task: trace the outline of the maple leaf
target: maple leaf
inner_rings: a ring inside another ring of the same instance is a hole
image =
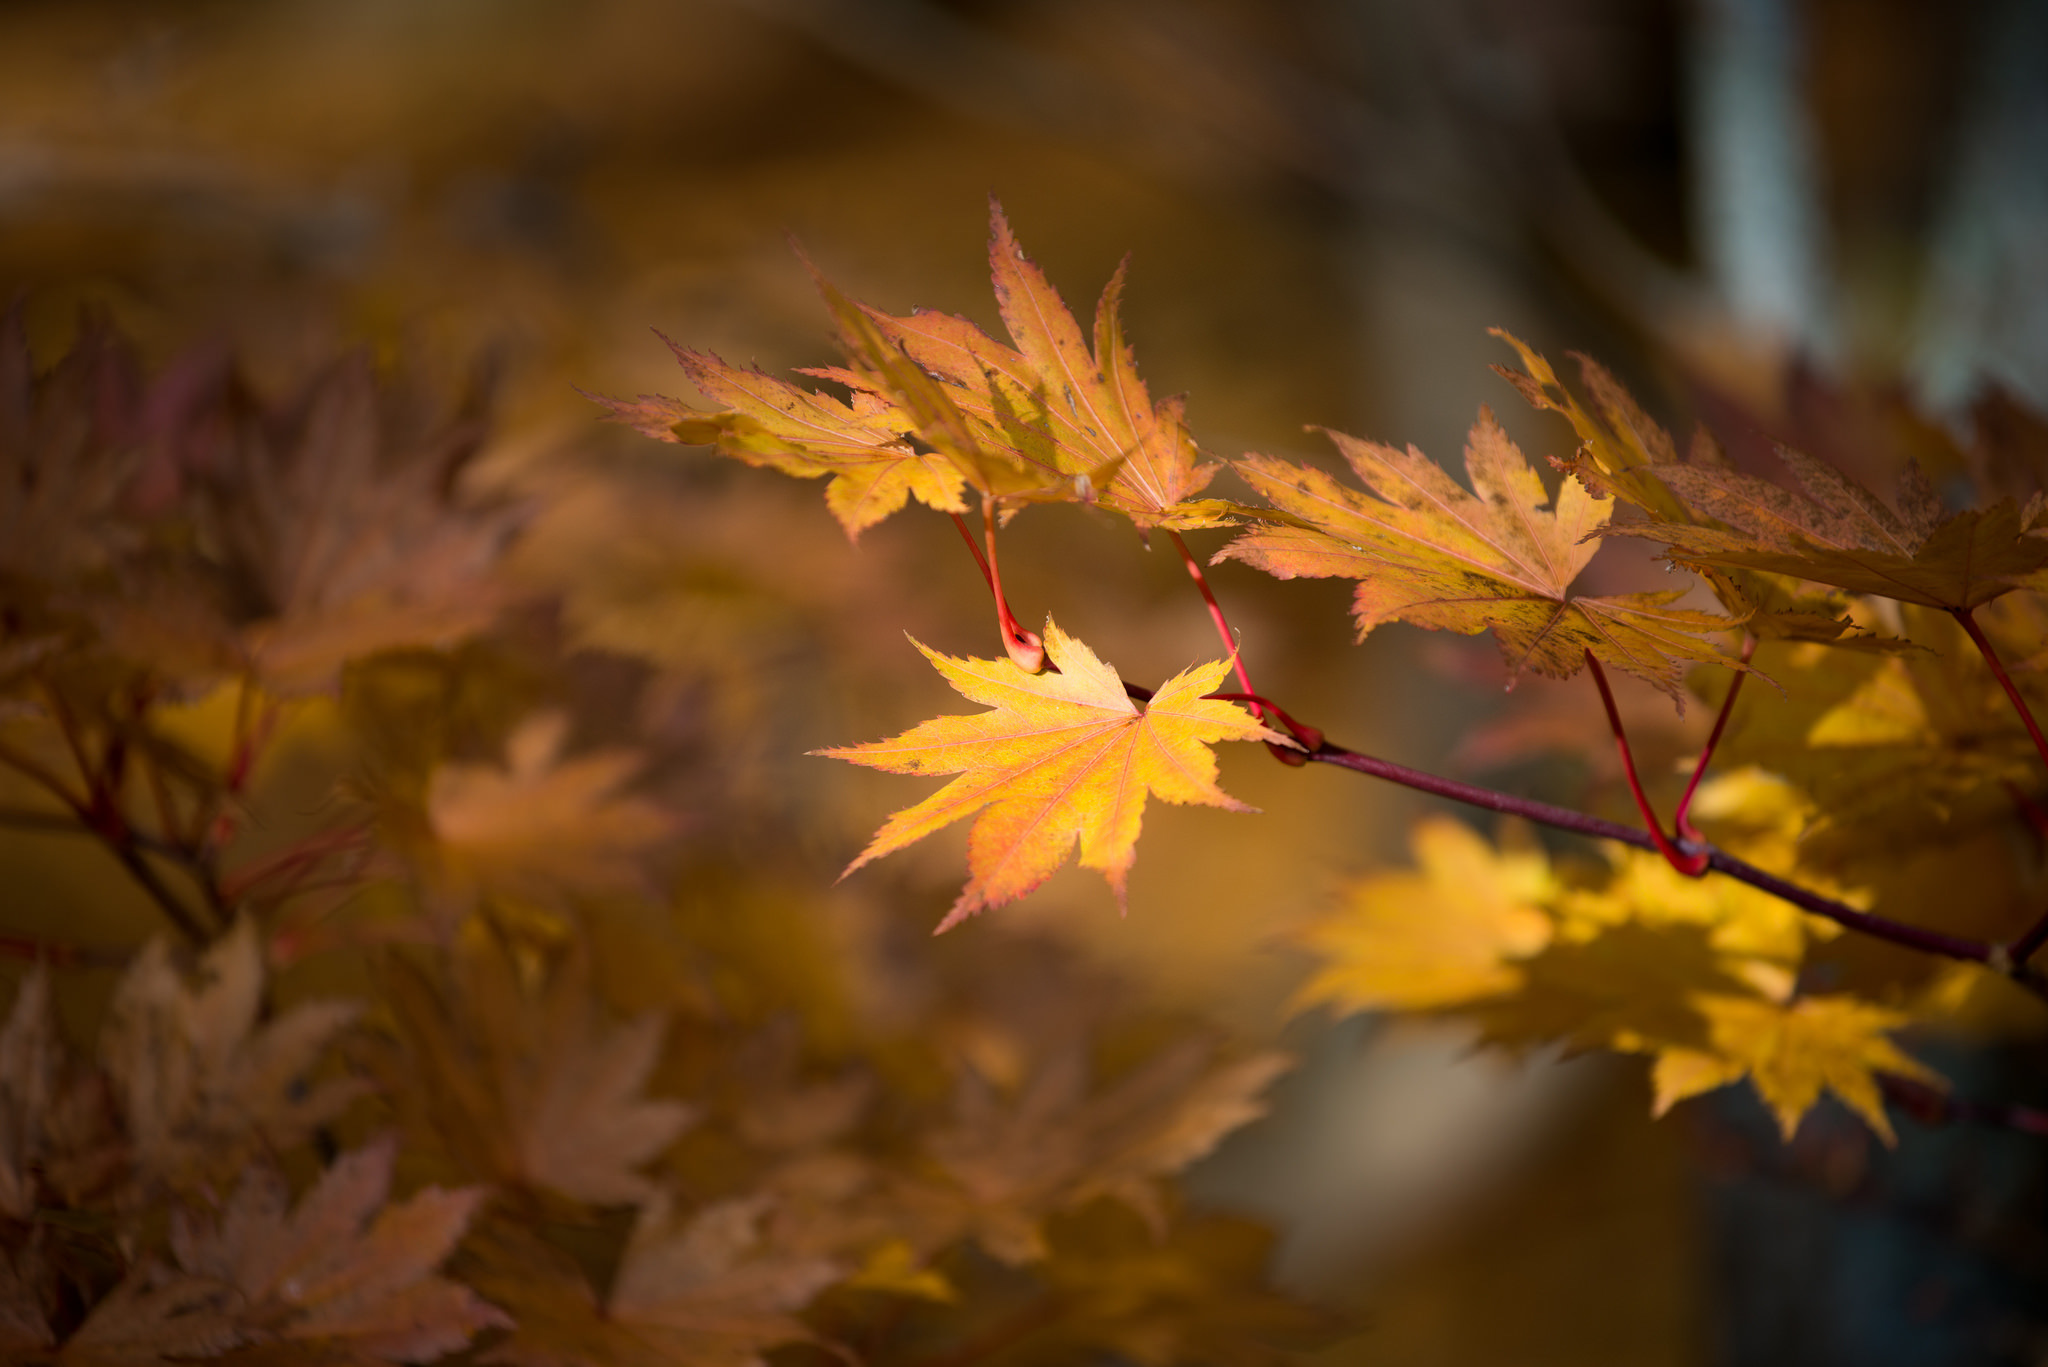
[[[585,965],[579,958],[557,968],[537,992],[525,981],[509,954],[487,944],[473,944],[456,962],[453,990],[394,961],[389,967],[385,991],[410,1050],[410,1069],[393,1077],[392,1089],[406,1104],[419,1107],[465,1168],[595,1204],[636,1204],[654,1195],[653,1185],[637,1171],[697,1120],[697,1108],[676,1100],[643,1095],[665,1040],[666,1019],[652,1014],[609,1028],[599,1018]]]
[[[1900,481],[1897,510],[1825,463],[1782,445],[1777,454],[1800,487],[1798,492],[1729,468],[1691,464],[1657,465],[1649,470],[1697,515],[1714,519],[1725,526],[1659,521],[1607,528],[1605,534],[1641,537],[1665,544],[1667,557],[1680,563],[1767,571],[1844,589],[1953,611],[1975,608],[2048,571],[2048,536],[2032,535],[2040,512],[2006,498],[1985,509],[1948,514],[1918,465],[1909,466]]]
[[[1385,873],[1355,881],[1344,891],[1342,910],[1317,920],[1301,934],[1301,941],[1319,960],[1319,968],[1297,995],[1297,1007],[1327,1003],[1346,1013],[1370,1010],[1429,1010],[1511,992],[1524,980],[1516,961],[1541,951],[1552,936],[1552,920],[1542,909],[1560,890],[1545,857],[1527,844],[1501,853],[1463,822],[1441,816],[1418,823],[1410,836],[1418,870]]]
[[[138,1367],[217,1357],[248,1341],[249,1336],[239,1320],[241,1308],[235,1289],[219,1279],[183,1274],[149,1262],[136,1267],[101,1300],[65,1344],[57,1360],[67,1367]]]
[[[1025,255],[999,205],[992,200],[989,256],[997,303],[1015,347],[998,343],[966,319],[922,309],[901,318],[867,310],[886,338],[899,345],[910,359],[956,388],[955,403],[1023,460],[1046,466],[1054,476],[1099,478],[1113,472],[1099,496],[1103,505],[1130,516],[1141,528],[1163,525],[1180,528],[1217,525],[1215,508],[1190,501],[1211,481],[1217,465],[1202,463],[1186,426],[1181,399],[1151,401],[1124,336],[1119,309],[1129,261],[1120,264],[1105,289],[1096,312],[1092,350],[1078,323],[1040,268]]]
[[[484,1353],[480,1361],[526,1367],[662,1367],[682,1361],[707,1367],[758,1367],[767,1348],[815,1338],[795,1313],[848,1270],[835,1261],[780,1248],[765,1230],[772,1201],[755,1196],[711,1204],[682,1221],[665,1194],[644,1206],[628,1240],[609,1294],[601,1303],[583,1274],[553,1249],[513,1230],[494,1230],[465,1272],[476,1285],[520,1308],[520,1321],[513,1335]]]
[[[1535,408],[1560,414],[1571,423],[1582,445],[1572,458],[1550,462],[1598,496],[1617,498],[1658,523],[1699,523],[1702,510],[1690,507],[1657,476],[1684,463],[1700,470],[1728,468],[1728,460],[1704,425],[1697,428],[1684,458],[1668,433],[1648,415],[1619,381],[1591,357],[1573,352],[1595,407],[1589,410],[1560,380],[1542,355],[1502,329],[1491,331],[1518,351],[1526,370],[1518,372],[1494,366]],[[1885,651],[1907,648],[1906,644],[1854,629],[1840,600],[1816,596],[1782,575],[1694,563],[1728,611],[1742,618],[1744,629],[1757,637],[1829,642],[1852,649]]]
[[[1790,780],[1813,803],[1812,821],[1802,835],[1802,858],[1808,869],[1839,869],[1853,857],[1890,860],[2011,819],[2011,785],[2028,788],[2038,780],[2039,760],[2024,727],[1958,625],[1946,614],[1909,606],[1901,614],[1909,634],[1934,649],[1884,657],[1840,652],[1809,644],[1767,648],[1757,656],[1783,693],[1740,703],[1724,743],[1727,760],[1760,765]],[[2031,595],[2015,595],[1984,610],[1995,616],[2010,612],[2012,630],[1998,633],[2016,640],[2037,639],[2045,616]],[[2038,692],[2029,673],[2014,675],[2024,690]]]
[[[451,764],[436,768],[428,783],[426,805],[437,874],[457,893],[487,888],[541,898],[567,891],[614,891],[636,885],[635,859],[674,830],[674,819],[648,800],[618,792],[638,774],[644,760],[636,752],[620,749],[597,751],[569,759],[560,757],[570,721],[562,712],[540,712],[521,722],[506,743],[506,766]]]
[[[480,392],[444,413],[396,382],[380,382],[366,357],[356,356],[332,367],[197,470],[212,493],[209,509],[222,565],[260,608],[245,632],[249,650],[270,689],[290,693],[328,690],[344,662],[402,646],[444,646],[474,633],[494,620],[509,600],[506,587],[492,572],[518,520],[518,509],[460,495],[461,479],[482,450],[486,431]]]
[[[1274,1242],[1272,1232],[1250,1221],[1222,1216],[1179,1216],[1166,1231],[1149,1227],[1111,1205],[1095,1204],[1050,1223],[1052,1255],[1041,1275],[1065,1299],[1063,1314],[1046,1335],[1057,1342],[1045,1360],[1082,1361],[1095,1357],[1105,1345],[1119,1358],[1149,1367],[1197,1362],[1222,1367],[1279,1367],[1299,1360],[1299,1350],[1325,1345],[1341,1326],[1335,1315],[1292,1300],[1264,1285]]]
[[[1494,630],[1512,674],[1528,668],[1555,679],[1569,677],[1583,668],[1586,653],[1655,684],[1682,705],[1682,665],[1707,662],[1741,668],[1700,638],[1740,625],[1731,619],[1671,606],[1683,591],[1572,598],[1568,588],[1598,548],[1584,539],[1605,524],[1612,501],[1595,498],[1576,482],[1566,481],[1552,501],[1539,476],[1484,408],[1465,448],[1474,492],[1468,492],[1425,455],[1329,433],[1369,493],[1346,488],[1322,470],[1252,455],[1236,465],[1245,478],[1294,523],[1248,529],[1215,557],[1241,560],[1278,577],[1346,577],[1360,580],[1353,602],[1361,639],[1383,622],[1395,620],[1468,634]]]
[[[912,497],[937,511],[965,512],[963,473],[946,455],[907,438],[916,422],[897,405],[873,392],[858,390],[849,401],[773,378],[755,369],[732,367],[714,355],[669,344],[689,381],[724,410],[709,413],[657,395],[629,401],[589,396],[610,410],[610,417],[658,439],[681,444],[711,444],[726,456],[802,478],[830,477],[826,503],[851,538],[900,509]]]
[[[1294,1061],[1276,1052],[1219,1061],[1209,1040],[1180,1040],[1104,1088],[1092,1088],[1085,1040],[1068,1028],[1069,1038],[1051,1047],[1028,1079],[1007,1099],[974,1069],[963,1070],[956,1091],[953,1123],[930,1139],[928,1149],[967,1196],[966,1221],[974,1237],[995,1257],[1016,1264],[1047,1256],[1039,1221],[1051,1209],[1080,1206],[1098,1196],[1112,1196],[1161,1229],[1166,1218],[1156,1182],[1211,1151],[1224,1135],[1265,1113],[1260,1093]]]
[[[100,1038],[100,1055],[132,1147],[131,1161],[143,1187],[159,1181],[181,1189],[232,1174],[253,1154],[288,1149],[337,1116],[365,1090],[362,1083],[345,1077],[309,1084],[306,1076],[330,1040],[360,1014],[356,1003],[333,1001],[300,1003],[258,1027],[263,991],[262,951],[253,924],[245,918],[203,957],[201,987],[190,989],[172,965],[167,944],[159,937],[143,949],[116,988]]]
[[[1207,699],[1229,668],[1228,660],[1192,667],[1168,682],[1142,707],[1130,698],[1116,672],[1048,619],[1043,639],[1056,671],[1030,675],[1010,660],[949,657],[912,642],[963,696],[996,709],[987,713],[932,719],[891,740],[814,752],[893,772],[962,775],[931,797],[890,817],[847,872],[923,838],[953,822],[981,812],[969,837],[970,881],[936,930],[941,933],[976,912],[1020,898],[1046,880],[1079,841],[1081,865],[1104,873],[1121,906],[1147,797],[1250,811],[1215,786],[1216,764],[1207,744],[1224,739],[1292,743],[1261,725],[1235,703]]]
[[[1700,995],[1693,1002],[1708,1020],[1710,1049],[1671,1049],[1661,1053],[1654,1071],[1658,1114],[1679,1100],[1749,1076],[1789,1141],[1824,1089],[1833,1092],[1889,1145],[1897,1143],[1874,1074],[1884,1072],[1940,1085],[1939,1076],[1898,1049],[1886,1035],[1909,1021],[1906,1014],[1840,995],[1803,997],[1788,1004],[1746,996]]]
[[[1120,265],[1098,306],[1092,344],[1040,269],[1025,256],[998,204],[991,203],[990,259],[997,302],[1015,346],[999,343],[963,318],[922,310],[900,317],[853,303],[817,276],[851,365],[807,370],[804,374],[848,387],[850,401],[727,364],[711,355],[671,346],[690,381],[724,409],[706,412],[658,395],[616,400],[593,395],[613,419],[663,441],[713,445],[727,456],[804,478],[830,476],[827,503],[851,536],[900,509],[911,497],[939,511],[964,512],[963,490],[1014,500],[1097,501],[1132,518],[1141,528],[1214,526],[1225,520],[1224,504],[1195,498],[1219,467],[1201,462],[1178,397],[1154,403],[1138,375],[1118,312],[1126,271]]]
[[[0,1216],[26,1221],[35,1207],[35,1178],[32,1166],[41,1149],[46,1109],[55,1090],[60,1059],[47,968],[39,962],[19,986],[4,1028],[0,1028]]]
[[[433,1274],[453,1250],[486,1193],[483,1188],[424,1188],[399,1204],[387,1204],[397,1146],[389,1136],[341,1157],[292,1208],[284,1179],[269,1167],[247,1173],[216,1218],[183,1214],[173,1220],[172,1245],[184,1271],[233,1287],[239,1294],[237,1321],[245,1336],[276,1349],[253,1357],[282,1364],[301,1361],[317,1350],[345,1353],[351,1361],[422,1363],[464,1347],[482,1328],[510,1328],[512,1319],[464,1286]]]

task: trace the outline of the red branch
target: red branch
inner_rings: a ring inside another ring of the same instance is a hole
[[[1675,870],[1688,877],[1701,877],[1709,867],[1706,849],[1697,846],[1683,851],[1666,836],[1639,779],[1622,722],[1602,666],[1591,651],[1587,649],[1585,657],[1599,690],[1622,761],[1626,779],[1654,847]]]
[[[1695,847],[1704,862],[1704,871],[1720,873],[1841,926],[1879,940],[1940,957],[1984,965],[2007,976],[2030,992],[2048,1001],[2048,976],[2014,957],[2004,945],[1956,936],[1866,912],[1783,879],[1708,844]],[[1482,809],[1516,817],[1565,832],[1651,850],[1659,849],[1656,836],[1647,831],[1568,808],[1415,769],[1325,741],[1308,752],[1308,760],[1346,769]],[[1150,700],[1154,691],[1127,682],[1126,691],[1139,701]]]

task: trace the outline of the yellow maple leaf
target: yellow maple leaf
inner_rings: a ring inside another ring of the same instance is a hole
[[[1747,1074],[1789,1140],[1824,1089],[1834,1093],[1888,1144],[1896,1143],[1874,1074],[1884,1072],[1939,1084],[1939,1076],[1898,1049],[1886,1035],[1909,1020],[1905,1014],[1842,995],[1805,997],[1788,1004],[1747,996],[1701,994],[1692,1003],[1708,1022],[1709,1049],[1676,1048],[1662,1051],[1654,1070],[1658,1114],[1680,1099],[1714,1089]]]
[[[1078,839],[1081,865],[1103,873],[1122,905],[1147,797],[1251,811],[1216,786],[1216,761],[1206,745],[1223,739],[1292,743],[1259,724],[1238,704],[1206,698],[1230,667],[1224,660],[1183,670],[1142,706],[1128,695],[1116,671],[1048,619],[1044,639],[1056,672],[1031,675],[1010,660],[950,657],[914,643],[962,695],[996,709],[985,713],[932,719],[891,740],[814,752],[897,773],[961,774],[933,796],[890,817],[847,873],[978,812],[969,841],[970,881],[937,929],[940,933],[980,910],[1013,901],[1034,889],[1062,864]]]
[[[1472,493],[1426,456],[1330,432],[1367,492],[1347,488],[1322,470],[1255,455],[1236,463],[1242,476],[1293,521],[1248,529],[1215,557],[1239,559],[1278,577],[1345,577],[1360,580],[1353,604],[1361,639],[1378,625],[1395,620],[1469,635],[1492,629],[1513,674],[1528,668],[1549,677],[1568,678],[1582,669],[1587,654],[1644,679],[1681,702],[1682,662],[1736,665],[1701,637],[1739,625],[1735,620],[1672,606],[1682,590],[1603,597],[1572,597],[1568,588],[1598,549],[1585,539],[1606,524],[1612,503],[1567,480],[1552,500],[1535,470],[1484,408],[1465,448]]]
[[[1342,1011],[1423,1010],[1451,1006],[1514,991],[1524,978],[1516,962],[1542,950],[1552,937],[1552,920],[1541,908],[1558,890],[1544,853],[1529,845],[1500,852],[1463,822],[1445,816],[1420,821],[1410,837],[1418,870],[1387,872],[1355,881],[1345,891],[1340,910],[1310,925],[1300,937],[1322,965],[1296,997],[1299,1007],[1327,1002]]]

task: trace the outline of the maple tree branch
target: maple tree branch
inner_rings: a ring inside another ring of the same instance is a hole
[[[1765,871],[1704,841],[1687,840],[1680,853],[1701,863],[1701,873],[1718,872],[1855,932],[1909,949],[1984,966],[2007,977],[2031,993],[2048,1001],[2048,975],[2031,967],[2006,945],[1957,936],[1866,912]],[[1662,853],[1669,842],[1656,833],[1569,808],[1421,770],[1350,749],[1324,739],[1305,753],[1308,761],[1332,765],[1474,807],[1524,819],[1556,830]],[[1126,692],[1139,702],[1151,699],[1154,690],[1126,682]]]
[[[1682,851],[1664,834],[1661,824],[1640,782],[1624,727],[1603,669],[1593,652],[1589,648],[1585,653],[1586,662],[1598,687],[1622,762],[1627,783],[1655,848],[1675,870],[1688,877],[1702,877],[1708,866],[1706,851],[1698,848]]]
[[[141,848],[132,840],[114,838],[101,832],[103,842],[132,878],[157,904],[166,917],[191,944],[202,947],[214,939],[149,863]]]
[[[90,809],[89,802],[75,794],[55,772],[34,758],[0,741],[0,763],[16,771],[50,793],[71,810],[80,822],[88,822]]]
[[[1733,672],[1729,689],[1721,705],[1710,733],[1704,744],[1674,813],[1674,829],[1682,841],[1703,842],[1704,838],[1693,825],[1690,818],[1691,805],[1732,713],[1733,707],[1747,673],[1746,669]],[[1746,633],[1740,657],[1746,665],[1753,656],[1759,638]]]
[[[2048,912],[2044,912],[2043,916],[2029,929],[2006,946],[2007,955],[2014,965],[2025,965],[2048,941]]]
[[[1952,609],[1952,614],[1973,642],[2009,698],[2029,733],[2044,764],[2048,766],[2048,742],[2029,707],[2013,682],[1993,646],[1976,622],[1972,611],[1968,608]]]

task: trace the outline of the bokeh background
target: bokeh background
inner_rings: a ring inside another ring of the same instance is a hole
[[[771,371],[830,360],[826,327],[791,237],[848,293],[898,312],[923,303],[995,323],[982,254],[991,193],[1073,305],[1085,308],[1124,252],[1135,255],[1126,318],[1154,392],[1188,391],[1196,435],[1216,453],[1316,454],[1315,423],[1452,455],[1482,402],[1534,453],[1563,446],[1485,367],[1509,357],[1487,327],[1603,357],[1666,419],[1713,412],[1785,417],[1797,374],[1906,391],[1939,419],[1993,382],[2048,403],[2048,5],[2020,0],[952,0],[282,0],[259,4],[17,0],[0,9],[0,295],[18,298],[46,355],[87,305],[108,310],[156,356],[226,342],[285,377],[347,340],[452,366],[492,358],[514,448],[636,456],[575,391],[687,393],[652,329]],[[1279,1272],[1363,1311],[1344,1360],[1402,1364],[2039,1361],[1999,1283],[1963,1328],[1947,1310],[1984,1280],[1951,1215],[2023,1201],[2040,1160],[1950,1151],[1868,1178],[1881,1156],[1832,1147],[1780,1156],[1743,1116],[1651,1124],[1636,1070],[1596,1061],[1508,1066],[1441,1032],[1358,1024],[1288,1034],[1311,1057],[1274,1122],[1229,1149],[1200,1179],[1210,1198],[1266,1212],[1287,1229]],[[985,610],[942,521],[900,518],[847,550],[814,497],[742,470],[685,508],[592,495],[529,550],[537,565],[679,554],[830,604],[822,656],[737,653],[754,670],[834,669],[830,707],[763,682],[749,766],[719,780],[819,792],[820,867],[843,860],[901,791],[859,775],[819,779],[799,751],[899,728],[942,702],[897,635],[985,653]],[[1275,944],[1347,873],[1400,854],[1417,803],[1330,772],[1300,773],[1233,756],[1225,783],[1268,813],[1249,837],[1208,812],[1154,816],[1123,922],[1090,879],[1064,878],[975,935],[990,955],[1023,933],[1061,936],[1167,1000],[1273,1034],[1300,966]],[[1395,631],[1350,647],[1341,586],[1221,580],[1262,685],[1347,742],[1418,764],[1460,763],[1495,696],[1485,657]],[[1159,679],[1212,649],[1177,566],[1075,509],[1020,520],[1005,557],[1014,602],[1104,646],[1129,678]],[[1591,762],[1565,758],[1515,770],[1524,788],[1576,793]],[[943,886],[958,844],[906,858]],[[1828,1203],[1830,1187],[1863,1193],[1858,1225]],[[2006,1251],[2039,1277],[2040,1230]]]

